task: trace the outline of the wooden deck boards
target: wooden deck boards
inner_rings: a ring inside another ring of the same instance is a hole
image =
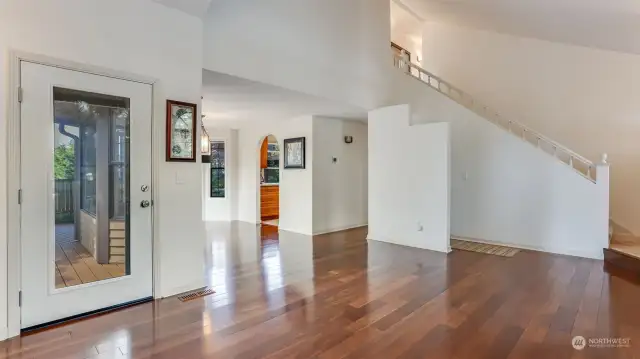
[[[73,240],[73,236],[68,233],[72,228],[60,226],[61,228],[56,228],[56,246],[55,255],[56,273],[55,280],[56,288],[63,288],[118,277],[125,275],[125,266],[114,264],[99,264],[84,246],[79,242]]]

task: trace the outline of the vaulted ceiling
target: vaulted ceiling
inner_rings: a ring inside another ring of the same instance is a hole
[[[640,54],[640,1],[634,0],[393,0],[403,4],[418,16],[427,21],[435,21],[541,39],[629,53]]]
[[[237,121],[252,120],[285,120],[304,115],[315,115],[365,121],[368,113],[362,109],[271,85],[256,82],[212,71],[203,70],[203,112],[206,116],[205,121],[206,126],[233,127]]]

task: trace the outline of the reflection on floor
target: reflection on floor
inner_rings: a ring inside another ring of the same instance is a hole
[[[262,224],[261,226],[260,235],[263,242],[262,245],[264,245],[270,241],[276,241],[276,243],[278,239],[279,229],[277,226]]]
[[[238,223],[207,223],[205,278],[216,294],[184,303],[173,297],[67,325],[0,344],[0,357],[41,359],[58,358],[306,358],[579,358],[637,358],[640,339],[640,285],[605,272],[601,261],[522,250],[511,258],[461,251],[446,254],[366,240],[366,228],[313,237],[280,231],[276,242],[261,241],[259,225]],[[593,338],[628,338],[629,347],[572,349],[571,338],[577,335]]]
[[[80,242],[74,240],[74,228],[73,224],[57,224],[55,233],[56,243],[55,257],[56,273],[55,280],[56,288],[62,288],[123,276],[125,273],[125,264],[99,264],[88,251],[84,248]]]

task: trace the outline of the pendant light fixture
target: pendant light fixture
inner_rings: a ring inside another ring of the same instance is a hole
[[[210,155],[211,148],[210,139],[209,135],[204,126],[204,119],[205,115],[201,115],[201,154],[204,155]]]

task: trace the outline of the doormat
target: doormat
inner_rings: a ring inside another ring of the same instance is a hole
[[[211,289],[206,287],[195,291],[186,293],[178,296],[178,299],[183,302],[186,302],[192,300],[209,295],[216,293]]]
[[[481,243],[472,242],[453,239],[451,239],[451,248],[456,249],[487,254],[508,257],[512,257],[520,251],[519,249],[496,245]]]

